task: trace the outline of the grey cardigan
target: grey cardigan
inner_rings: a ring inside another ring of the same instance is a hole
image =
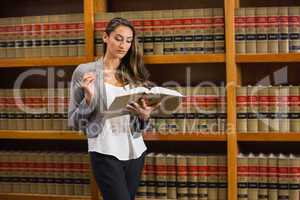
[[[93,138],[98,136],[102,131],[106,118],[104,113],[107,109],[107,103],[106,92],[104,84],[103,73],[103,63],[101,59],[97,60],[98,61],[82,64],[77,67],[73,73],[70,88],[70,98],[68,110],[68,126],[76,130],[81,130],[86,134],[88,138]],[[96,75],[95,84],[95,95],[92,100],[90,104],[87,104],[84,97],[84,92],[81,86],[81,82],[83,75],[88,72],[92,72]],[[149,120],[145,121],[134,115],[130,115],[130,127],[132,134],[136,137],[140,137],[142,132],[144,131],[149,124]]]

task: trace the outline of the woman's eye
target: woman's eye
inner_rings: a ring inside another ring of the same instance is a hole
[[[123,41],[123,39],[119,37],[116,37],[115,40],[119,42]]]
[[[132,43],[132,40],[127,40],[126,42],[130,44]]]

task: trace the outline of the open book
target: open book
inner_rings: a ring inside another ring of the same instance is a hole
[[[141,106],[141,99],[145,99],[146,104],[150,106],[160,103],[160,106],[151,113],[151,116],[161,116],[168,115],[176,111],[180,104],[182,99],[182,94],[174,90],[169,89],[162,87],[153,87],[149,89],[145,87],[138,87],[129,89],[128,94],[116,97],[110,106],[107,112],[116,115],[128,114],[129,112],[126,107],[130,102],[138,102]]]

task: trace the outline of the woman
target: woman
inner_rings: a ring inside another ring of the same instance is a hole
[[[69,125],[78,130],[82,130],[87,134],[88,140],[88,146],[91,159],[92,169],[97,183],[105,200],[133,200],[139,184],[140,175],[143,167],[146,148],[141,134],[146,127],[151,113],[158,105],[148,107],[143,99],[141,104],[135,103],[131,103],[126,106],[130,114],[112,117],[107,113],[107,109],[115,97],[123,94],[131,88],[138,86],[145,86],[149,75],[143,64],[142,57],[139,53],[135,37],[135,31],[131,23],[125,19],[121,18],[114,18],[109,22],[103,35],[104,49],[103,57],[94,62],[79,65],[75,70],[72,77],[70,93],[69,114]]]

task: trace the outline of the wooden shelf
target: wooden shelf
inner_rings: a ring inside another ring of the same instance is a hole
[[[266,63],[275,62],[300,62],[300,53],[286,53],[284,54],[262,54],[244,55],[237,55],[236,58],[236,62],[239,63],[259,63],[268,62]]]
[[[9,130],[1,130],[0,133],[0,139],[32,139],[51,140],[85,140],[86,138],[84,134],[79,132],[71,131],[42,131],[44,130],[38,131],[31,131],[25,130],[27,131]]]
[[[29,139],[52,140],[86,140],[86,136],[82,133],[74,131],[43,131],[45,130],[37,131],[31,131],[25,130],[27,131],[11,130],[0,130],[0,139]],[[148,133],[144,133],[144,141],[226,141],[226,133],[221,134],[219,133],[178,133],[172,135],[168,134]]]
[[[238,133],[237,136],[237,140],[239,141],[258,142],[299,142],[300,140],[300,133]]]
[[[48,57],[46,58],[19,58],[13,59],[15,58],[9,59],[0,59],[0,68],[17,67],[35,67],[52,66],[50,67],[59,66],[74,66],[78,65],[82,63],[89,62],[94,60],[94,58],[84,57]]]
[[[172,134],[167,134],[149,133],[145,133],[144,136],[143,135],[145,141],[225,141],[227,140],[226,136],[227,137],[225,133],[224,134],[214,133],[216,134],[210,133],[182,133]]]
[[[180,54],[178,55],[154,55],[144,56],[144,60],[145,64],[169,64],[188,63],[221,63],[225,62],[225,55],[223,54],[198,54],[188,55]]]
[[[60,195],[53,195],[35,194],[27,194],[19,193],[1,194],[0,192],[0,199],[3,200],[89,200],[92,198],[89,196],[78,196]]]

